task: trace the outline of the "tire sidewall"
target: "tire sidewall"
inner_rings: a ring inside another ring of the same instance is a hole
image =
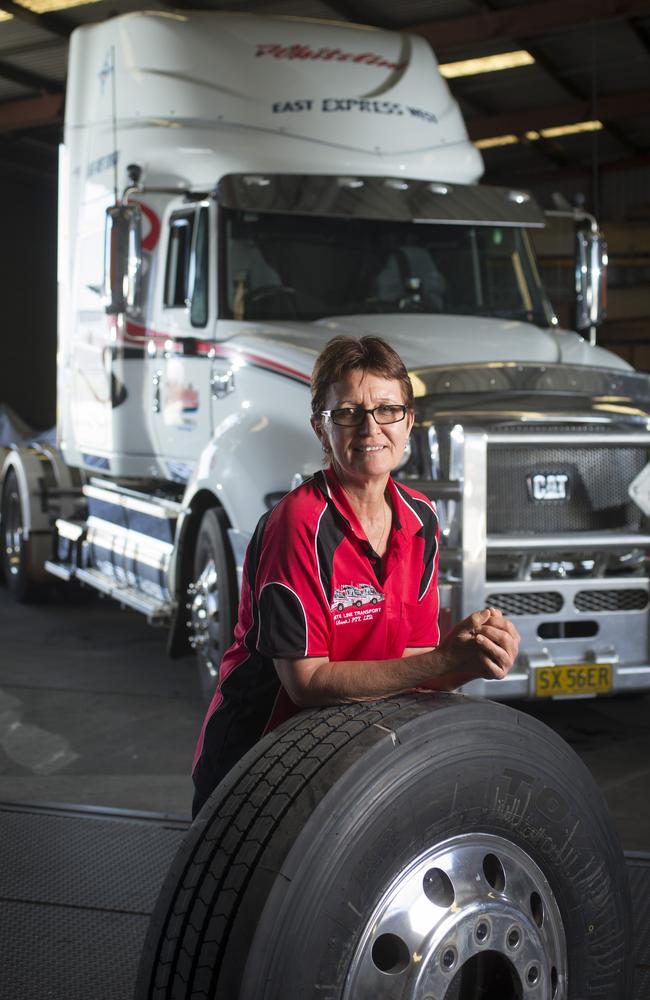
[[[399,760],[393,746],[377,747],[337,782],[334,796],[326,795],[299,833],[282,864],[254,933],[240,1000],[277,1000],[310,997],[313,983],[331,984],[331,991],[318,992],[320,1000],[340,1000],[351,958],[375,905],[397,873],[419,855],[452,836],[474,832],[500,835],[523,849],[542,870],[558,903],[565,931],[568,960],[569,996],[573,1000],[592,995],[596,983],[601,997],[622,999],[626,994],[623,988],[627,901],[621,874],[621,853],[602,821],[601,796],[580,761],[563,757],[530,726],[518,726],[511,732],[486,722],[481,730],[469,725],[461,731],[450,721],[442,720],[434,740],[417,719],[409,734],[400,729]],[[435,751],[444,736],[445,750]],[[453,724],[455,734],[442,732]],[[619,958],[611,961],[612,947]]]

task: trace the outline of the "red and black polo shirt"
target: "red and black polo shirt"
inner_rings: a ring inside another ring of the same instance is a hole
[[[196,786],[212,789],[231,767],[262,735],[298,711],[281,685],[272,660],[327,656],[332,661],[400,658],[407,647],[435,647],[439,642],[437,577],[438,523],[434,505],[420,493],[389,478],[388,487],[393,513],[392,529],[383,563],[371,546],[334,472],[328,468],[299,486],[260,519],[247,550],[234,643],[222,658],[218,687],[206,716],[193,763]]]

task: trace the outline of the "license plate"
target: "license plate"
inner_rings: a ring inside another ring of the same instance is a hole
[[[537,668],[535,675],[535,693],[537,697],[546,697],[599,694],[611,691],[612,687],[612,664],[601,664],[585,663],[583,664],[559,665]]]

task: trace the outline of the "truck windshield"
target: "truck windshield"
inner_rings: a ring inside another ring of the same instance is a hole
[[[411,223],[250,212],[222,209],[225,253],[221,257],[221,316],[228,319],[310,321],[338,315],[398,312],[486,316],[524,320],[547,327],[548,319],[534,261],[525,232],[514,227],[492,225]]]

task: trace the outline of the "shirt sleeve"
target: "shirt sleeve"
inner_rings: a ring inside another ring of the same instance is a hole
[[[259,616],[259,623],[256,647],[263,656],[280,659],[297,659],[316,656],[328,656],[330,648],[330,622],[329,607],[323,592],[317,568],[314,543],[315,533],[310,517],[304,518],[292,516],[291,504],[283,504],[269,517],[262,541],[255,583],[256,600]]]
[[[438,579],[439,526],[434,505],[424,499],[418,506],[418,512],[423,522],[423,546],[420,566],[421,570],[417,607],[411,617],[411,629],[406,647],[434,647],[438,645],[440,637],[438,620],[439,610]]]

